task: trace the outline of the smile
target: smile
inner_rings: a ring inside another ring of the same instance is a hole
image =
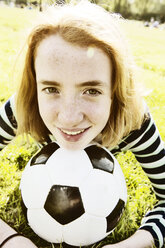
[[[73,135],[71,136],[77,135],[84,132],[86,129],[84,129],[77,131],[70,131],[61,129],[62,132],[68,135]]]
[[[70,142],[77,142],[82,139],[83,136],[87,133],[90,128],[90,127],[86,128],[77,130],[76,129],[72,130],[61,129],[60,127],[59,131],[60,129],[61,134],[65,140],[65,141]]]

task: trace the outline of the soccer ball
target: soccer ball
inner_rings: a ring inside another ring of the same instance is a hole
[[[120,167],[117,161],[111,153],[104,147],[93,144],[88,145],[84,150],[78,150],[74,151],[61,148],[56,142],[52,142],[41,149],[28,163],[22,175],[20,186],[22,198],[27,219],[30,226],[37,235],[51,243],[60,243],[64,242],[70,245],[77,246],[84,246],[92,244],[101,240],[111,233],[118,223],[121,217],[126,204],[127,194],[126,185],[124,177]]]

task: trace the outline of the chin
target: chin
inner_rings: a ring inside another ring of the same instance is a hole
[[[65,146],[61,146],[65,148],[65,149],[72,150],[74,151],[75,150],[82,150],[87,146],[85,145],[80,145],[74,144],[70,143],[72,144],[68,144]]]
[[[58,141],[57,139],[58,144],[63,148],[69,150],[82,150],[90,143],[80,144],[77,142],[58,142]]]

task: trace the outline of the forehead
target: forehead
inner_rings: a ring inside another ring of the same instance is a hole
[[[58,35],[51,35],[43,40],[38,47],[35,60],[35,66],[37,81],[48,80],[54,80],[62,83],[67,81],[69,83],[74,81],[76,83],[95,80],[100,80],[109,83],[111,76],[111,62],[107,54],[100,49],[94,46],[86,47],[77,46],[65,41],[65,40]]]
[[[99,55],[100,59],[105,59],[110,60],[110,59],[106,53],[101,49],[93,45],[87,47],[83,46],[76,45],[66,41],[61,37],[57,34],[55,34],[47,37],[43,40],[42,40],[37,49],[37,53],[36,56],[40,55],[41,56],[49,58],[50,62],[55,60],[57,64],[62,61],[70,58],[74,58],[76,62],[77,59],[81,57],[82,62],[84,60],[82,59],[88,60],[93,59],[91,60],[99,59],[97,58]]]

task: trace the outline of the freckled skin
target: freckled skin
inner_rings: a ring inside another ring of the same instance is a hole
[[[61,146],[70,149],[82,149],[94,139],[103,129],[108,121],[111,103],[111,81],[112,65],[110,60],[106,54],[100,49],[95,47],[92,51],[91,56],[88,56],[89,47],[83,47],[75,46],[65,41],[58,35],[52,35],[43,40],[38,47],[35,62],[35,66],[37,82],[37,88],[39,108],[40,114],[45,124]],[[63,131],[68,131],[72,132],[72,135],[64,133]],[[82,131],[81,134],[75,135],[77,131]],[[93,84],[91,86],[91,82],[98,82]],[[54,86],[51,82],[55,82]]]

